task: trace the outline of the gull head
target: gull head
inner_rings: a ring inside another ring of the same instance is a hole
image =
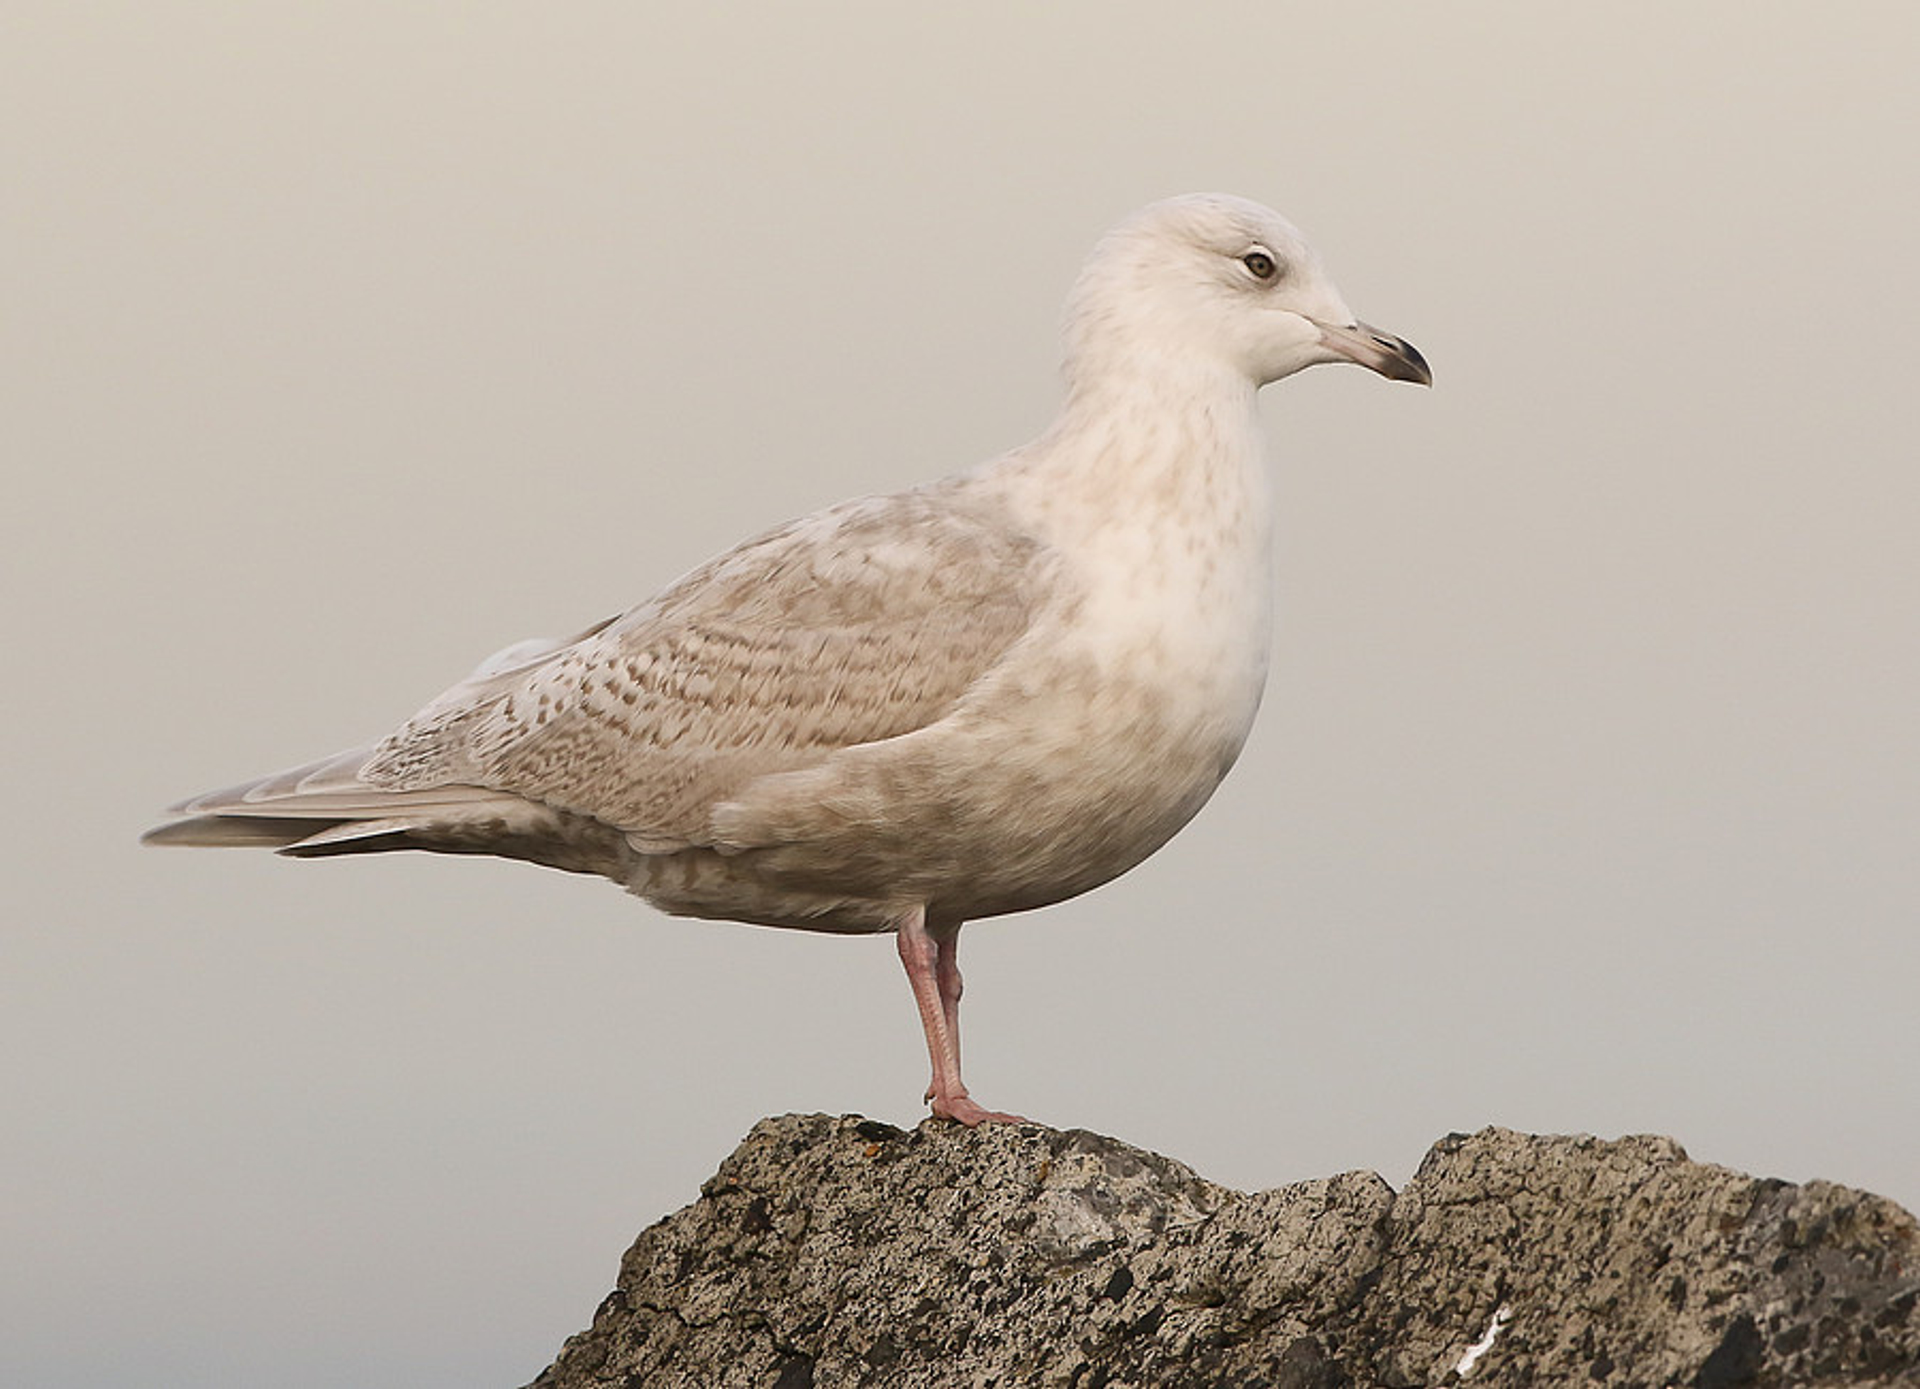
[[[1422,355],[1407,342],[1358,321],[1298,230],[1282,216],[1259,204],[1224,194],[1195,194],[1153,203],[1122,222],[1104,237],[1084,267],[1070,301],[1067,321],[1068,377],[1075,385],[1116,374],[1126,377],[1197,367],[1235,374],[1258,387],[1317,363],[1355,362],[1391,379],[1431,385],[1431,373]]]

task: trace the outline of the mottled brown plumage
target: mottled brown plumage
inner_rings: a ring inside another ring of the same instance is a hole
[[[815,930],[897,933],[934,1062],[934,1111],[972,1123],[1000,1117],[970,1100],[959,1076],[957,933],[965,920],[1062,901],[1133,867],[1187,822],[1229,769],[1250,727],[1267,667],[1269,526],[1253,399],[1258,386],[1318,361],[1355,360],[1397,379],[1427,380],[1426,366],[1407,345],[1354,322],[1297,232],[1267,208],[1211,194],[1158,204],[1113,231],[1083,271],[1069,319],[1068,401],[1057,424],[1034,444],[937,484],[834,506],[736,547],[646,602],[563,643],[523,643],[494,657],[375,746],[184,803],[152,842],[265,845],[306,858],[406,848],[501,855],[611,877],[669,912]]]

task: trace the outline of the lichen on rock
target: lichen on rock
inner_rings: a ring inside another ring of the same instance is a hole
[[[1087,1131],[930,1122],[911,1132],[861,1118],[812,1115],[762,1120],[688,1207],[645,1230],[624,1258],[616,1288],[533,1389],[638,1389],[642,1386],[832,1387],[1221,1386],[1249,1389],[1579,1384],[1595,1386],[1920,1385],[1920,1224],[1891,1202],[1824,1182],[1794,1186],[1693,1162],[1668,1138],[1535,1137],[1496,1129],[1442,1139],[1399,1194],[1372,1173],[1350,1173],[1246,1195],[1206,1181],[1178,1162]]]

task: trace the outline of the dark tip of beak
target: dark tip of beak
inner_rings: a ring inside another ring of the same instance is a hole
[[[1376,350],[1361,358],[1361,362],[1387,378],[1432,386],[1432,371],[1422,353],[1409,342],[1364,323],[1355,323],[1354,330],[1368,339]]]
[[[1404,369],[1395,370],[1383,365],[1382,373],[1390,378],[1412,382],[1431,387],[1433,379],[1431,368],[1421,352],[1409,342],[1374,332],[1375,339],[1390,352],[1386,363],[1399,362]]]
[[[1363,322],[1356,322],[1343,326],[1335,326],[1316,321],[1324,344],[1334,352],[1387,378],[1431,386],[1432,372],[1423,355],[1406,341]]]

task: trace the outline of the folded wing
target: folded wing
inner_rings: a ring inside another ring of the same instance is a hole
[[[174,809],[189,818],[151,832],[150,842],[263,845],[302,856],[410,847],[504,855],[613,874],[624,852],[659,853],[708,842],[707,812],[759,776],[814,765],[843,748],[907,734],[944,718],[1028,630],[1045,551],[998,516],[960,503],[953,490],[936,488],[843,504],[751,540],[688,575],[654,600],[561,643],[523,643],[493,657],[378,744],[185,802]]]

